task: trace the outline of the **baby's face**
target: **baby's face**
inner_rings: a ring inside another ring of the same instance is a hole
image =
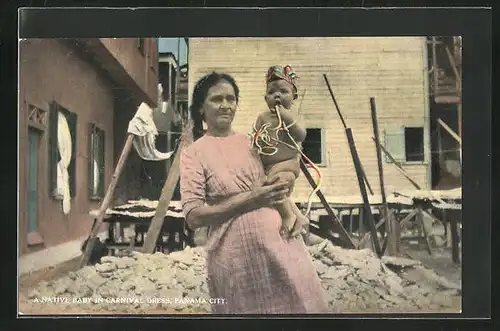
[[[279,103],[286,109],[290,109],[294,99],[293,86],[285,80],[275,80],[269,83],[268,82],[265,98],[265,100],[269,108],[272,109]]]

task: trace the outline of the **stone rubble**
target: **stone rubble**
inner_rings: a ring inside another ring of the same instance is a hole
[[[185,250],[168,254],[159,253],[151,254],[133,253],[129,256],[120,257],[104,256],[96,266],[87,266],[55,281],[42,283],[27,296],[33,312],[37,311],[37,305],[45,305],[48,298],[67,298],[67,304],[57,303],[57,308],[62,312],[76,311],[80,313],[105,312],[110,313],[146,313],[152,310],[170,312],[206,313],[210,311],[209,297],[206,278],[204,249],[200,247],[193,248],[187,247]],[[349,250],[338,247],[325,240],[308,248],[326,293],[333,313],[354,312],[390,312],[439,311],[453,306],[453,300],[459,300],[461,295],[460,287],[437,275],[414,260],[390,257],[379,258],[370,250]]]

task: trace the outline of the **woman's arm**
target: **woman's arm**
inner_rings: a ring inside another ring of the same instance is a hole
[[[251,198],[251,192],[242,192],[222,202],[215,205],[205,205],[197,207],[191,210],[187,216],[186,214],[186,221],[192,229],[209,226],[212,226],[220,224],[234,217],[251,211],[256,208],[256,207]]]
[[[207,205],[196,207],[190,211],[186,217],[186,221],[193,230],[201,227],[218,225],[225,222],[234,217],[244,214],[253,210],[268,206],[272,206],[283,202],[289,190],[287,182],[275,183],[278,178],[267,182],[265,186],[258,185],[252,191],[240,193],[229,198],[215,205],[209,206]]]

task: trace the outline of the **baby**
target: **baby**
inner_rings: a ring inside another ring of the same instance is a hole
[[[309,223],[307,219],[290,199],[294,183],[300,172],[300,145],[306,137],[306,130],[298,124],[290,110],[297,97],[296,81],[298,77],[289,65],[284,67],[277,65],[269,68],[266,77],[267,88],[265,98],[269,110],[259,114],[254,126],[253,145],[259,153],[266,173],[267,178],[279,177],[280,181],[288,181],[290,185],[290,190],[284,203],[277,205],[276,208],[282,217],[281,235],[287,237],[297,221],[300,225]]]

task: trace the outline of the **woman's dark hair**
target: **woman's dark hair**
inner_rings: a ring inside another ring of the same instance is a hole
[[[204,119],[200,111],[206,99],[209,89],[221,81],[224,80],[231,84],[234,90],[236,99],[236,103],[238,103],[239,97],[239,89],[234,79],[231,75],[224,73],[211,72],[199,79],[194,88],[192,96],[192,102],[190,107],[190,111],[191,117],[193,121],[193,142],[199,138],[204,135],[203,128],[203,123]]]

